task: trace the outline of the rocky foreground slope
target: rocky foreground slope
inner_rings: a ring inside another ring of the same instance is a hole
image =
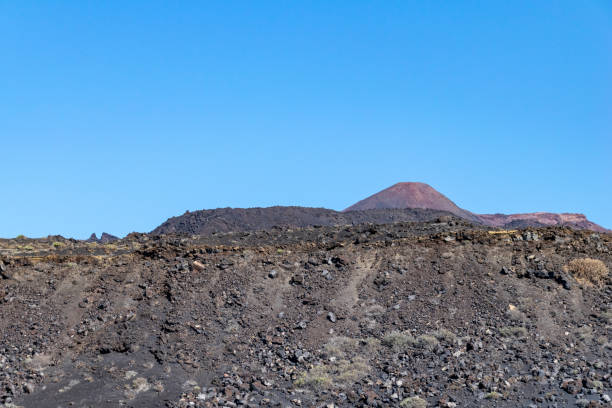
[[[567,267],[575,259],[592,258],[612,267],[612,235],[558,228],[494,232],[445,217],[440,222],[269,230],[187,238],[133,234],[110,245],[54,238],[42,240],[0,240],[0,402],[7,406],[42,407],[207,407],[218,406],[327,407],[376,406],[380,407],[567,406],[609,406],[612,388],[610,331],[612,320],[610,276],[603,276],[596,286],[575,278]]]

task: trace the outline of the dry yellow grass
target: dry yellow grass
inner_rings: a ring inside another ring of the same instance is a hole
[[[588,258],[577,258],[569,262],[564,268],[567,272],[571,273],[578,282],[582,284],[601,286],[604,280],[608,275],[609,271],[606,265],[600,260]]]
[[[516,230],[494,230],[492,231],[488,231],[489,234],[510,234],[515,233],[518,231]]]

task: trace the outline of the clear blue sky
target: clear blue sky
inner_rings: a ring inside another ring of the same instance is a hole
[[[593,221],[612,229],[612,3],[608,1],[350,1],[179,1],[60,1],[56,2],[0,1],[0,161],[3,170],[0,187],[0,237],[58,234],[80,238],[104,231],[118,235],[151,230],[168,217],[203,208],[296,205],[341,209],[398,181],[426,181],[465,209],[480,213],[545,211],[584,213]]]

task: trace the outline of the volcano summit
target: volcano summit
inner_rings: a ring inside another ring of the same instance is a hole
[[[365,199],[360,201],[344,210],[345,212],[358,210],[387,209],[415,208],[440,210],[449,212],[461,218],[480,223],[481,221],[478,217],[468,211],[461,209],[453,202],[445,196],[427,184],[418,182],[400,182]]]
[[[600,232],[606,232],[606,229],[588,220],[584,214],[564,213],[560,214],[544,212],[539,212],[516,214],[476,214],[461,208],[445,196],[427,184],[418,182],[401,182],[390,187],[360,201],[344,210],[346,212],[359,210],[416,208],[446,211],[469,221],[493,227],[504,228],[512,228],[554,226],[569,226],[576,229],[587,229]]]

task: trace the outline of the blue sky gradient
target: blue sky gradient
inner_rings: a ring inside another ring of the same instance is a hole
[[[612,2],[587,0],[538,2],[506,1],[474,2],[347,1],[91,2],[0,2],[0,159],[3,169],[0,198],[0,237],[61,235],[79,238],[104,231],[121,236],[133,231],[149,231],[171,216],[202,208],[296,205],[341,209],[398,181],[425,181],[463,207],[476,213],[549,211],[584,213],[593,221],[612,229]]]

